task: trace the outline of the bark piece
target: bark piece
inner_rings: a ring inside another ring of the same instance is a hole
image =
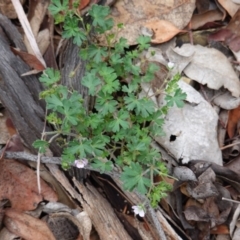
[[[116,239],[122,240],[122,239],[126,240],[131,239],[130,237],[118,219],[110,205],[107,200],[102,197],[96,190],[96,189],[89,185],[86,187],[82,184],[73,179],[75,186],[77,187],[81,194],[78,194],[75,189],[73,189],[69,182],[63,173],[59,170],[57,166],[51,164],[47,164],[51,172],[63,186],[70,194],[71,196],[79,201],[89,216],[91,220],[101,239],[105,239],[112,240],[110,239],[118,240]]]
[[[41,139],[41,131],[43,130],[45,114],[43,109],[45,104],[39,101],[39,94],[43,89],[41,84],[38,80],[36,76],[33,75],[21,78],[21,75],[29,71],[29,67],[19,58],[12,53],[6,38],[1,33],[0,35],[0,99],[3,105],[8,109],[11,119],[15,125],[15,126],[27,147],[31,149],[32,152],[37,153],[36,149],[32,147],[32,143],[37,139]],[[51,149],[55,154],[59,154],[60,152],[59,148],[54,144],[52,144]],[[12,27],[11,30],[19,37],[19,33],[16,28]],[[9,32],[9,37],[14,38],[14,34]],[[5,28],[4,31],[8,33],[9,29]],[[0,19],[1,21],[1,14]]]
[[[79,92],[82,96],[85,101],[85,107],[88,108],[88,100],[89,98],[88,93],[88,89],[81,84],[82,77],[85,75],[85,61],[81,60],[79,56],[79,48],[75,43],[74,45],[72,40],[70,40],[65,43],[65,47],[63,51],[60,56],[60,62],[61,62],[59,67],[61,70],[61,74],[62,78],[61,79],[61,83],[71,89],[73,89]]]

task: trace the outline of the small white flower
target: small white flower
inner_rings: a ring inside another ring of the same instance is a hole
[[[135,215],[139,215],[140,217],[144,217],[145,214],[144,207],[140,205],[136,205],[138,206],[132,206],[132,208],[134,212]]]
[[[77,168],[83,168],[88,164],[88,160],[86,159],[82,159],[78,160],[75,160],[74,163]]]
[[[172,62],[168,62],[168,64],[167,65],[169,69],[172,69],[173,68],[175,64]]]

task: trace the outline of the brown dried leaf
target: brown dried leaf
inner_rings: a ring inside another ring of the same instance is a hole
[[[27,39],[30,45],[31,49],[28,49],[28,52],[31,53],[36,56],[43,65],[44,66],[46,66],[46,64],[43,58],[38,46],[30,25],[23,8],[20,4],[18,0],[12,0],[16,13],[17,11],[18,18],[22,26]]]
[[[215,226],[216,220],[219,216],[219,210],[217,204],[215,203],[215,199],[216,198],[213,197],[205,199],[204,204],[202,206],[204,210],[208,213],[211,218],[211,226]]]
[[[78,8],[80,10],[84,9],[90,2],[90,0],[81,0]]]
[[[49,29],[45,29],[41,31],[40,31],[37,36],[37,43],[39,47],[40,51],[42,54],[43,55],[44,55],[46,51],[50,44],[50,34]]]
[[[204,222],[208,222],[210,221],[210,217],[206,211],[203,210],[205,209],[195,206],[189,206],[189,207],[185,209],[184,214],[187,220],[189,221]]]
[[[0,13],[11,19],[13,19],[17,18],[17,15],[12,3],[11,0],[0,0]],[[20,3],[23,4],[24,0],[20,0]]]
[[[28,210],[32,210],[36,208],[38,203],[44,199],[51,201],[57,201],[57,196],[55,192],[41,179],[42,195],[38,194],[37,184],[36,173],[25,165],[14,160],[7,160],[3,159],[0,163],[0,200],[5,199],[9,199],[13,208],[21,211]]]
[[[111,9],[111,16],[114,20],[115,26],[120,23],[123,23],[124,27],[120,32],[119,29],[113,29],[113,33],[114,32],[118,31],[117,38],[123,37],[127,39],[129,44],[136,44],[136,40],[138,36],[142,35],[141,28],[149,21],[155,21],[164,20],[172,23],[178,29],[183,29],[189,22],[192,16],[192,14],[195,8],[195,0],[176,0],[172,1],[154,0],[156,1],[148,0],[133,0],[131,1],[117,1]],[[103,41],[103,39],[100,40]]]
[[[26,240],[55,240],[55,238],[52,233],[49,229],[46,223],[38,219],[24,213],[22,213],[12,209],[7,209],[5,213],[4,223],[8,230],[20,237],[24,238]]]
[[[218,1],[223,8],[228,12],[231,17],[233,17],[235,13],[236,13],[240,6],[240,5],[237,4],[230,0],[218,0]]]
[[[196,8],[198,12],[199,13],[203,13],[209,10],[210,6],[210,4],[209,0],[196,0]]]
[[[32,30],[35,38],[37,38],[37,36],[39,32],[40,26],[44,18],[48,8],[50,1],[48,0],[36,0],[34,1],[29,1],[28,19]]]
[[[229,234],[229,230],[228,226],[223,224],[224,225],[219,225],[215,227],[212,229],[211,230],[211,234]]]
[[[224,187],[220,185],[216,185],[217,188],[220,195],[215,198],[215,202],[217,205],[220,213],[217,219],[216,220],[216,224],[219,225],[225,223],[229,218],[230,213],[233,207],[233,203],[229,201],[223,201],[222,199],[223,197],[229,199],[231,198],[231,196],[228,190]]]
[[[189,183],[187,186],[187,190],[188,192],[193,198],[198,199],[202,199],[210,197],[217,196],[219,194],[217,189],[213,183],[209,182],[208,183],[204,183],[200,184],[197,186],[196,187],[192,185]]]
[[[175,25],[168,21],[162,20],[153,20],[148,22],[143,26],[152,30],[154,34],[152,39],[151,42],[154,43],[161,43],[165,42],[169,40],[180,32],[184,32],[182,30],[178,29]]]
[[[191,20],[191,28],[194,29],[199,29],[197,28],[201,27],[210,22],[218,21],[223,19],[223,13],[221,11],[217,10],[209,10],[209,11],[199,14],[194,14]]]
[[[218,31],[214,33],[209,36],[209,40],[220,41],[225,41],[225,42],[229,47],[232,51],[237,52],[240,50],[240,32],[239,27],[240,15],[240,11],[239,9],[229,23],[227,27]]]
[[[220,41],[224,41],[229,38],[232,37],[233,34],[232,34],[230,30],[225,28],[226,29],[222,29],[214,33],[209,36],[209,40]]]
[[[7,144],[6,143],[5,151],[19,152],[24,151],[24,147],[20,137],[18,134],[14,134],[9,140]]]
[[[25,62],[31,67],[35,69],[35,70],[42,71],[46,68],[43,65],[36,56],[33,55],[26,52],[24,52],[15,48],[11,47],[12,52],[16,55],[17,55]]]
[[[233,138],[236,132],[237,127],[238,123],[240,120],[240,106],[234,109],[229,111],[228,123],[227,127],[227,131],[230,138]]]

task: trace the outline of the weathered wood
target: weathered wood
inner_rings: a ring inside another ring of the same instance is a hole
[[[67,40],[64,44],[63,50],[60,55],[60,64],[59,68],[61,69],[61,83],[69,88],[79,92],[81,94],[85,101],[85,106],[87,110],[88,108],[89,100],[88,89],[81,84],[82,79],[85,74],[85,67],[86,63],[79,57],[79,51],[80,51],[79,47],[75,44],[74,45],[72,40]]]
[[[84,186],[84,184],[77,181],[74,178],[73,181],[78,190],[79,190],[80,194],[71,186],[68,180],[61,170],[60,171],[56,165],[48,164],[47,165],[50,171],[53,175],[62,185],[69,193],[72,197],[80,202],[83,207],[84,211],[86,211],[92,221],[93,224],[99,235],[101,240],[128,240],[132,239],[128,234],[121,223],[108,202],[97,190],[90,185]]]
[[[19,34],[18,30],[6,20],[6,25],[0,35],[0,99],[2,103],[8,110],[11,118],[15,126],[27,147],[33,152],[36,153],[36,149],[32,148],[32,144],[36,139],[40,139],[44,124],[45,113],[43,109],[45,103],[39,101],[39,92],[43,89],[36,76],[32,75],[31,76],[21,77],[21,74],[28,72],[30,69],[19,57],[14,55],[10,49],[9,43],[7,37],[2,33],[12,30],[11,37],[18,36]],[[51,149],[54,153],[58,154],[60,151],[56,144],[52,144]],[[21,45],[18,37],[17,44]],[[5,19],[2,15],[1,18]],[[12,39],[8,39],[12,42]]]

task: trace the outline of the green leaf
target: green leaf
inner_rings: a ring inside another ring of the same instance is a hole
[[[124,76],[123,67],[123,59],[120,54],[116,53],[116,54],[113,53],[110,57],[109,62],[110,60],[110,63],[114,69],[116,73],[119,77],[123,77]]]
[[[99,73],[101,77],[102,77],[105,82],[105,83],[102,88],[102,92],[105,94],[113,94],[111,93],[115,92],[120,89],[120,84],[118,80],[117,79],[117,75],[114,70],[113,68],[105,66],[104,66],[100,69]]]
[[[74,37],[73,39],[73,43],[77,45],[77,46],[81,46],[83,42],[83,41],[87,40],[87,38],[84,32],[80,29],[78,29],[80,30],[76,32]]]
[[[153,80],[155,76],[154,75],[158,70],[159,72],[159,68],[156,64],[150,63],[148,66],[147,70],[145,74],[146,75],[142,77],[142,81],[145,82],[149,82]]]
[[[111,140],[112,139],[116,142],[118,142],[124,139],[125,139],[128,134],[128,130],[121,128],[120,130],[111,136]]]
[[[123,181],[123,186],[125,190],[127,190],[132,191],[135,187],[140,194],[146,194],[148,189],[151,185],[151,183],[150,179],[143,176],[143,170],[140,164],[138,163],[134,163],[132,162],[130,166],[127,166],[123,168],[123,172],[121,176],[121,180]]]
[[[106,95],[100,92],[96,100],[96,102],[95,107],[97,111],[98,109],[99,114],[101,114],[103,116],[108,115],[106,114],[111,113],[115,112],[118,104],[119,103],[115,100],[113,100],[113,97],[108,95]]]
[[[56,112],[51,112],[46,118],[48,122],[55,125],[59,125],[62,124],[62,119],[58,117]]]
[[[105,149],[106,143],[109,143],[110,140],[108,136],[100,135],[93,137],[92,140],[91,146],[94,152],[95,156],[101,156],[103,153]]]
[[[101,33],[106,32],[104,31],[110,30],[113,26],[113,20],[109,18],[107,20],[106,18],[110,13],[110,8],[105,6],[97,5],[94,4],[90,10],[89,9],[89,14],[93,19],[92,25],[95,27],[97,27],[97,31]]]
[[[83,78],[82,81],[82,85],[88,88],[89,90],[89,95],[93,96],[97,94],[97,87],[100,86],[101,82],[101,81],[96,75],[95,71],[90,71],[92,72],[88,72]]]
[[[53,68],[48,68],[46,69],[45,69],[43,73],[39,79],[39,81],[43,83],[45,86],[50,87],[55,83],[57,83],[60,79],[61,78],[60,71],[52,69]]]
[[[108,52],[107,53],[107,49],[106,47],[102,47],[93,45],[90,45],[88,49],[88,59],[92,59],[95,63],[99,63],[103,61],[103,58],[107,56]]]
[[[143,117],[147,117],[152,113],[155,111],[155,106],[153,101],[145,97],[140,99],[136,98],[133,94],[129,94],[129,96],[124,97],[125,105],[126,103],[126,108],[130,111],[135,110],[135,111],[137,115],[141,115]]]
[[[171,106],[170,107],[174,106],[175,103],[177,107],[182,108],[184,105],[184,100],[185,100],[187,96],[185,92],[184,94],[180,88],[178,88],[175,93],[174,96],[168,95],[165,97],[165,99],[167,102],[167,106]]]
[[[141,71],[140,67],[133,63],[133,61],[132,57],[131,57],[128,55],[127,55],[123,58],[124,66],[123,64],[124,68],[124,71],[129,74],[130,73],[131,73],[136,76],[139,76]]]
[[[141,105],[140,107],[139,99],[136,98],[134,94],[129,94],[129,96],[124,97],[125,105],[126,103],[126,108],[130,111],[135,110],[133,109],[138,109],[139,112]]]
[[[118,54],[112,54],[110,57],[110,61],[112,66],[113,65],[122,64],[123,62],[123,60],[120,54],[116,53]]]
[[[135,139],[134,137],[132,142],[127,144],[128,149],[130,152],[137,151],[146,151],[148,149],[149,143],[147,143],[147,144],[140,139],[136,138]]]
[[[93,129],[95,129],[101,124],[105,121],[104,120],[100,114],[94,113],[90,113],[87,117],[86,115],[85,123],[87,126]]]
[[[100,69],[99,73],[101,77],[102,76],[104,78],[108,78],[109,75],[111,75],[115,74],[116,76],[114,69],[110,67],[104,66]]]
[[[169,184],[163,181],[158,184],[158,185],[153,188],[152,189],[151,194],[150,192],[149,197],[151,204],[151,206],[154,208],[156,208],[161,199],[167,196],[167,191],[170,191],[172,188],[173,187]]]
[[[110,123],[109,121],[109,125],[108,128],[112,130],[110,131],[117,132],[120,130],[120,128],[127,129],[129,128],[129,122],[127,121],[129,118],[129,113],[127,111],[121,110],[120,110],[117,115]]]
[[[88,153],[89,154],[91,155],[93,152],[93,150],[91,145],[91,141],[87,139],[85,139],[81,141],[74,141],[70,142],[69,146],[66,150],[65,148],[64,154],[71,154],[76,156],[76,158],[86,158]]]
[[[61,108],[58,107],[63,107],[63,103],[62,101],[57,95],[53,94],[54,95],[48,96],[46,97],[47,107],[47,109],[53,109],[55,111],[60,111]]]
[[[62,164],[64,163],[68,165],[71,163],[73,163],[76,158],[75,154],[77,153],[75,151],[74,153],[71,149],[67,148],[64,148],[63,153],[61,156],[62,160]]]
[[[88,58],[88,48],[86,48],[82,47],[79,52],[79,56],[84,60],[87,60]]]
[[[80,31],[79,26],[79,20],[76,16],[72,15],[70,15],[65,19],[63,28],[64,30],[62,34],[62,37],[68,39],[72,37],[75,37],[78,33]]]
[[[94,159],[94,162],[90,165],[95,169],[99,169],[97,170],[101,172],[100,173],[108,172],[112,170],[113,169],[113,165],[111,161],[107,161],[96,159]]]
[[[48,9],[49,9],[50,12],[53,16],[61,12],[64,12],[68,10],[68,2],[70,1],[66,0],[51,0],[51,4],[50,4]]]
[[[176,92],[176,91],[179,87],[177,83],[178,83],[181,78],[181,75],[178,73],[179,74],[175,74],[173,77],[168,83],[166,87],[165,92],[170,95],[171,95]]]
[[[139,44],[138,46],[140,51],[147,49],[151,46],[150,45],[151,38],[147,36],[141,36],[137,38],[137,43]]]
[[[115,48],[115,52],[119,54],[121,54],[125,53],[125,50],[129,48],[128,44],[127,43],[127,39],[121,37],[115,45],[114,48]]]
[[[140,88],[141,79],[140,76],[134,76],[128,85],[123,85],[122,87],[122,91],[128,93],[128,94],[132,93],[135,94]]]
[[[39,153],[45,153],[48,147],[49,147],[49,143],[47,141],[43,140],[36,140],[32,145],[33,147],[39,149]]]
[[[85,109],[82,104],[82,98],[80,94],[76,92],[74,92],[69,99],[64,99],[63,101],[63,105],[62,112],[61,112],[65,118],[64,119],[63,123],[70,126],[73,125],[77,125],[79,122],[79,115],[85,113]]]

